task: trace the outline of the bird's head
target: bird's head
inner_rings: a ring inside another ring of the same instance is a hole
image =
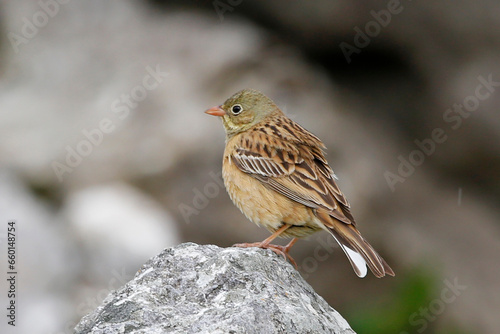
[[[272,100],[260,92],[250,89],[245,89],[238,92],[226,100],[222,105],[210,108],[204,113],[215,116],[220,116],[222,120],[227,136],[231,137],[236,134],[247,130],[271,116],[282,113]]]

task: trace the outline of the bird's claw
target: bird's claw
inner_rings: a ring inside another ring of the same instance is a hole
[[[254,247],[273,250],[272,251],[279,255],[282,255],[286,262],[288,260],[287,259],[294,265],[297,270],[298,266],[295,260],[290,256],[289,252],[290,248],[287,244],[287,246],[276,245],[272,244],[264,244],[260,242],[256,242],[254,243],[244,243],[234,244],[233,247],[237,247],[246,248]]]

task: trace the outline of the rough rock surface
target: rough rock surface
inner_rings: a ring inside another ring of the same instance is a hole
[[[160,254],[150,259],[126,285],[110,294],[96,310],[82,319],[75,329],[76,333],[276,333],[354,333],[347,322],[317,294],[292,266],[270,251],[259,249],[221,248],[212,245],[202,246],[190,242],[173,248],[166,249]]]

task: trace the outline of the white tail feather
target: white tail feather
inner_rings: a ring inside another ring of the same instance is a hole
[[[366,276],[368,270],[367,268],[367,264],[363,257],[357,252],[353,250],[347,246],[341,243],[333,233],[331,233],[331,234],[337,242],[349,260],[355,272],[358,277],[363,278]]]

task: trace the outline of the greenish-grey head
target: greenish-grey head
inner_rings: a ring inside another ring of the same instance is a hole
[[[258,124],[270,116],[282,113],[272,100],[260,92],[250,89],[245,89],[238,92],[226,100],[222,105],[208,109],[205,113],[212,115],[221,117],[227,136],[230,137],[236,134],[247,130]]]

